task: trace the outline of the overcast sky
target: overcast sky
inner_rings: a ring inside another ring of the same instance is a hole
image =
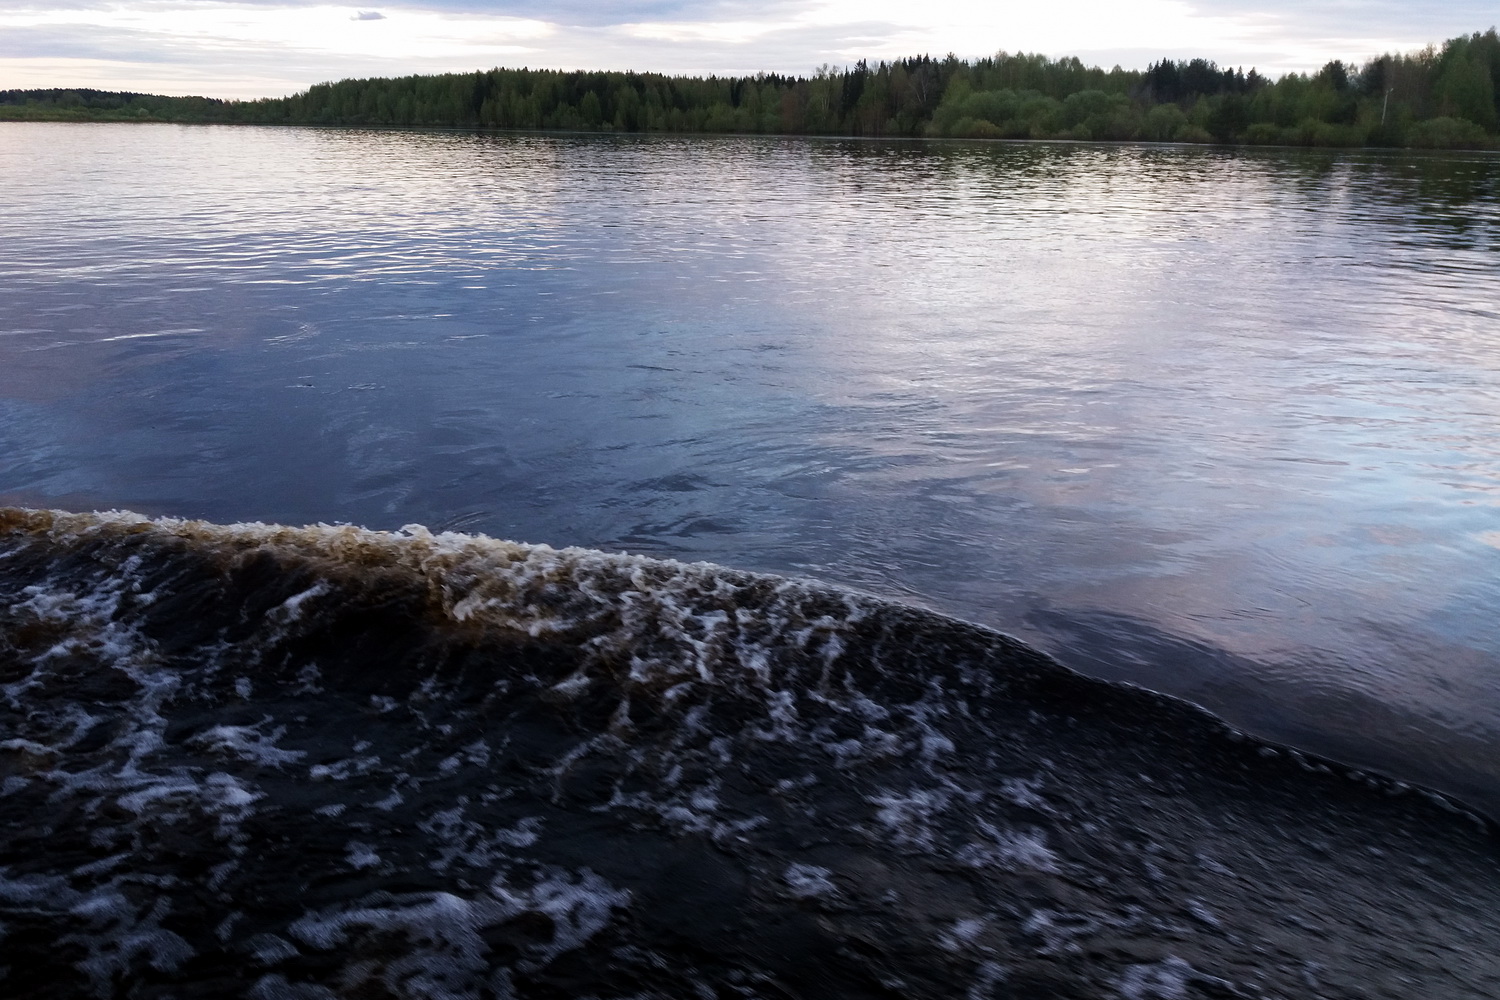
[[[1326,0],[849,0],[412,0],[361,7],[297,0],[0,0],[0,89],[75,86],[234,98],[278,96],[343,77],[475,70],[499,65],[579,69],[627,69],[692,74],[811,73],[817,66],[929,53],[977,57],[1002,50],[1078,56],[1089,64],[1143,68],[1154,59],[1202,56],[1228,66],[1256,67],[1268,75],[1315,69],[1333,57],[1356,61],[1386,51],[1407,50],[1495,25],[1496,0]]]

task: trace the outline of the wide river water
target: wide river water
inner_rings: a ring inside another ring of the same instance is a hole
[[[1255,732],[1442,787],[1500,813],[1500,158],[1478,154],[1419,155],[1058,144],[985,144],[0,123],[0,503],[242,520],[430,526],[811,576],[926,606],[1018,635],[1083,671],[1183,695]]]

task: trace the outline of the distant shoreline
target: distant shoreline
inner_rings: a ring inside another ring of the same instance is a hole
[[[1500,155],[1500,144],[1487,147],[1457,147],[1315,146],[1281,143],[1222,143],[1215,141],[1129,139],[1005,138],[885,135],[877,136],[828,133],[670,132],[620,132],[595,129],[527,128],[450,125],[357,125],[293,122],[257,122],[118,117],[8,117],[0,107],[0,124],[69,124],[219,126],[234,127],[482,134],[487,135],[528,135],[550,137],[583,136],[631,138],[728,138],[878,142],[926,142],[1012,146],[1053,145],[1084,146],[1182,148],[1380,153],[1395,155],[1461,153]]]
[[[0,121],[223,123],[661,134],[736,134],[1136,142],[1325,148],[1500,149],[1500,38],[1493,27],[1413,53],[1376,56],[1358,67],[1335,59],[1314,74],[1289,74],[1273,81],[1254,70],[1222,68],[1209,60],[1159,61],[1144,71],[1087,67],[1078,59],[1004,53],[973,61],[925,56],[840,68],[822,67],[812,76],[683,77],[649,73],[514,69],[322,83],[289,97],[239,101],[79,89],[0,90]]]

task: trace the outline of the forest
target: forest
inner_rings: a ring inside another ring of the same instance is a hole
[[[1500,39],[1493,28],[1410,53],[1381,55],[1356,66],[1336,59],[1312,74],[1291,73],[1273,81],[1253,70],[1222,68],[1207,59],[1161,60],[1143,71],[1087,67],[1078,59],[1004,53],[972,61],[925,56],[839,68],[824,66],[810,76],[688,77],[647,73],[498,68],[470,73],[345,80],[316,85],[289,97],[238,101],[82,90],[0,90],[0,120],[132,121],[644,132],[805,134],[861,136],[1176,142],[1341,147],[1500,148]]]

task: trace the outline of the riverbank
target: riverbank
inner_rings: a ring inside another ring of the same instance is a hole
[[[0,92],[0,120],[201,122],[398,127],[441,127],[639,133],[697,133],[1173,142],[1344,148],[1500,149],[1500,37],[1492,30],[1451,39],[1440,50],[1377,56],[1359,66],[1334,59],[1313,74],[1290,73],[1276,79],[1201,59],[1155,62],[1146,71],[1087,67],[1078,59],[1009,52],[973,61],[925,56],[835,69],[825,67],[812,76],[687,77],[648,73],[515,69],[324,82],[287,97],[235,100],[62,89]]]

